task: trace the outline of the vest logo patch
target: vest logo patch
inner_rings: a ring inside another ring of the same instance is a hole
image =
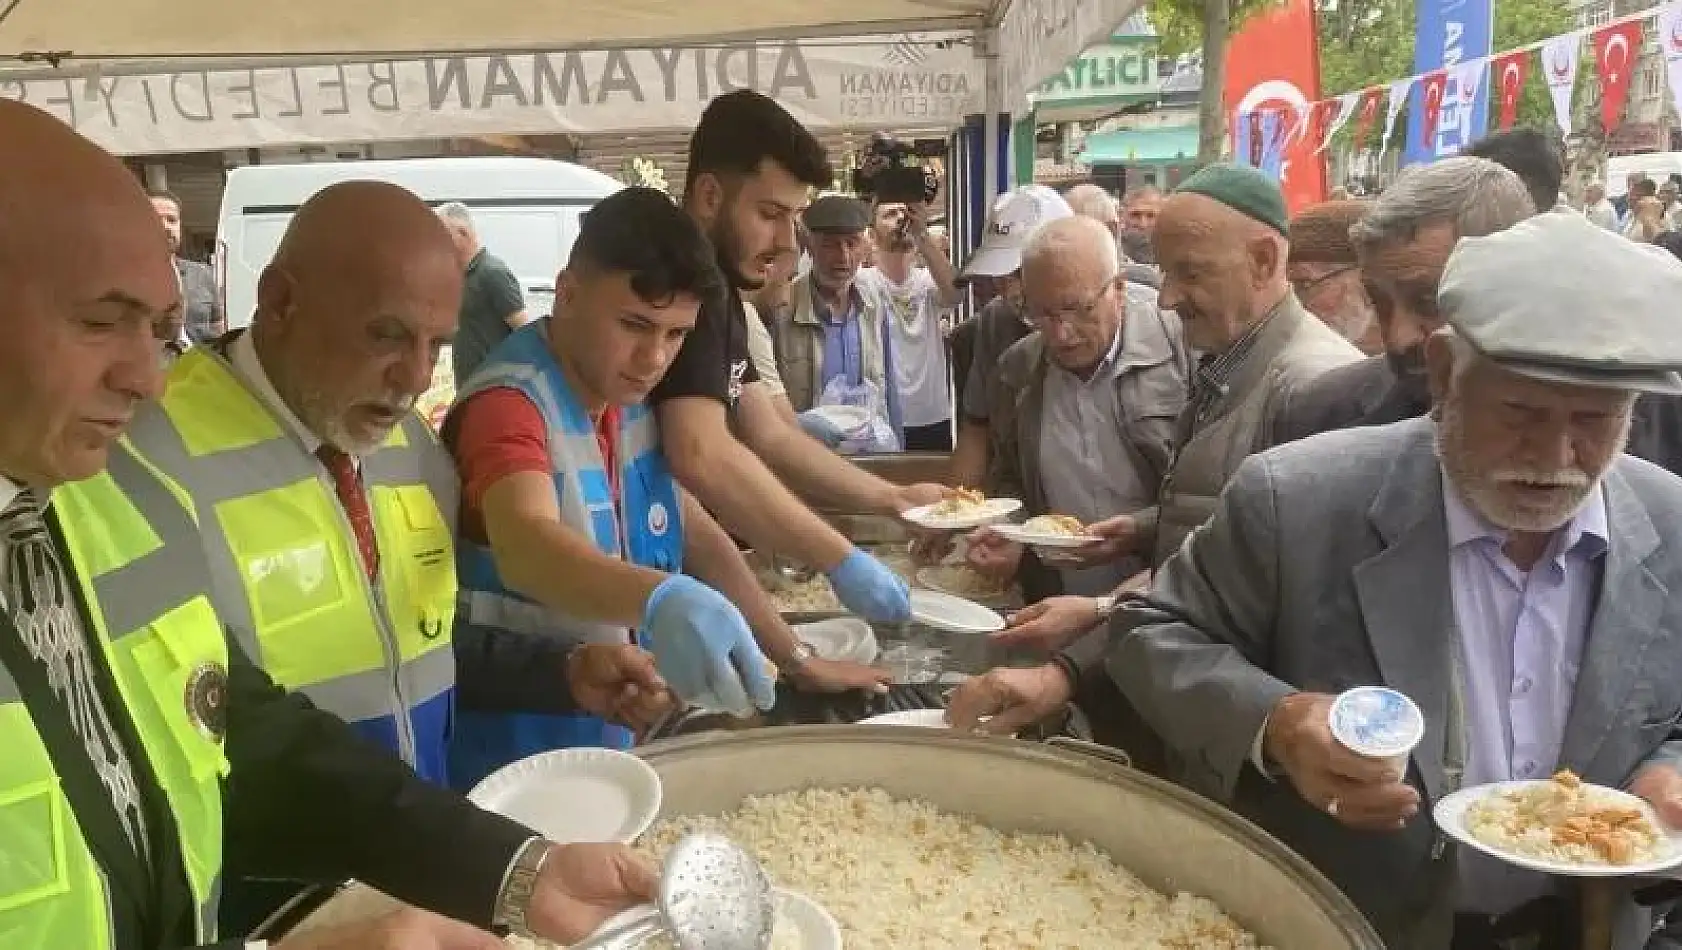
[[[657,537],[665,537],[669,528],[669,511],[662,502],[655,502],[649,509],[647,517],[647,527],[651,534]]]
[[[200,733],[212,741],[220,742],[226,732],[228,695],[228,673],[220,663],[206,662],[194,668],[186,680],[184,700],[189,719]]]

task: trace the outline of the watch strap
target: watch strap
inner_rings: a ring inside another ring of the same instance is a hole
[[[552,848],[552,843],[539,836],[528,840],[515,855],[505,876],[493,917],[493,924],[521,935],[531,934],[526,919],[538,877]]]

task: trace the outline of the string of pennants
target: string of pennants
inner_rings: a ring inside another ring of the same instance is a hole
[[[1380,148],[1391,141],[1396,122],[1416,85],[1421,89],[1422,120],[1415,125],[1422,142],[1432,142],[1443,107],[1469,108],[1487,77],[1496,77],[1489,99],[1499,129],[1513,126],[1534,53],[1538,56],[1560,129],[1568,135],[1572,130],[1571,106],[1585,37],[1589,39],[1601,91],[1601,122],[1608,133],[1620,124],[1632,77],[1642,51],[1645,22],[1656,19],[1657,38],[1663,52],[1669,87],[1678,110],[1682,113],[1682,3],[1676,3],[1570,32],[1510,50],[1311,103],[1302,115],[1292,115],[1279,109],[1233,114],[1233,139],[1243,160],[1277,175],[1289,143],[1307,138],[1318,143],[1313,153],[1325,152],[1336,135],[1353,121],[1351,140],[1356,150],[1363,149],[1387,98],[1389,107]]]

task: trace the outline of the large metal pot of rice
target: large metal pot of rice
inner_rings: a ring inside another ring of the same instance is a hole
[[[1088,751],[938,730],[883,726],[801,726],[703,734],[656,743],[637,751],[663,780],[662,812],[643,842],[675,834],[684,820],[742,811],[746,798],[843,799],[820,791],[791,795],[802,790],[873,790],[845,801],[853,809],[878,807],[883,792],[897,802],[921,802],[1002,833],[1059,834],[1077,845],[1089,844],[1148,887],[1164,894],[1188,893],[1205,899],[1272,950],[1384,950],[1384,945],[1353,905],[1313,867],[1253,824],[1189,792],[1101,756],[1115,754],[1092,746]],[[941,946],[1037,950],[1054,945],[1103,950],[1113,943],[991,940],[957,940],[962,923],[931,920],[916,881],[885,879],[886,853],[896,842],[884,840],[859,854],[852,877],[864,876],[871,916],[885,920],[917,919],[942,931]],[[396,905],[373,889],[353,885],[299,924],[298,931],[367,917]],[[824,849],[809,810],[762,823],[760,841],[743,840],[775,869],[773,851],[788,841]],[[930,945],[884,933],[852,933],[845,944],[851,950]],[[926,868],[926,878],[949,882],[986,877],[986,871],[939,859]],[[1104,915],[1126,913],[1118,893],[1110,889],[1092,899]],[[1037,881],[1010,880],[1007,901],[1032,899]],[[1225,943],[1193,936],[1162,945],[1200,950]],[[1089,860],[1073,868],[1085,875],[1096,866]],[[776,883],[800,889],[799,882],[783,880]]]
[[[1255,825],[1190,792],[1112,761],[1059,747],[940,731],[878,726],[776,727],[737,733],[711,733],[657,743],[638,752],[662,777],[662,819],[734,812],[749,798],[810,788],[879,789],[898,800],[918,800],[1000,831],[1056,834],[1094,846],[1148,886],[1166,894],[1186,892],[1208,899],[1266,945],[1282,950],[1383,950],[1383,943],[1351,902],[1313,867]],[[879,899],[892,908],[896,883],[883,880]],[[910,900],[898,910],[916,914]]]

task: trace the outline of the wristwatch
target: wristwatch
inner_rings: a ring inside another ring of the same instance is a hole
[[[1107,620],[1116,613],[1119,608],[1119,598],[1112,594],[1093,598],[1095,610],[1100,621]]]
[[[792,652],[792,660],[776,663],[779,672],[785,675],[791,675],[798,672],[804,668],[806,664],[816,656],[815,648],[808,643],[797,639],[796,644]]]
[[[552,848],[552,843],[542,838],[531,838],[516,854],[506,874],[493,917],[493,925],[507,928],[514,933],[524,936],[531,933],[526,920],[538,877]]]

